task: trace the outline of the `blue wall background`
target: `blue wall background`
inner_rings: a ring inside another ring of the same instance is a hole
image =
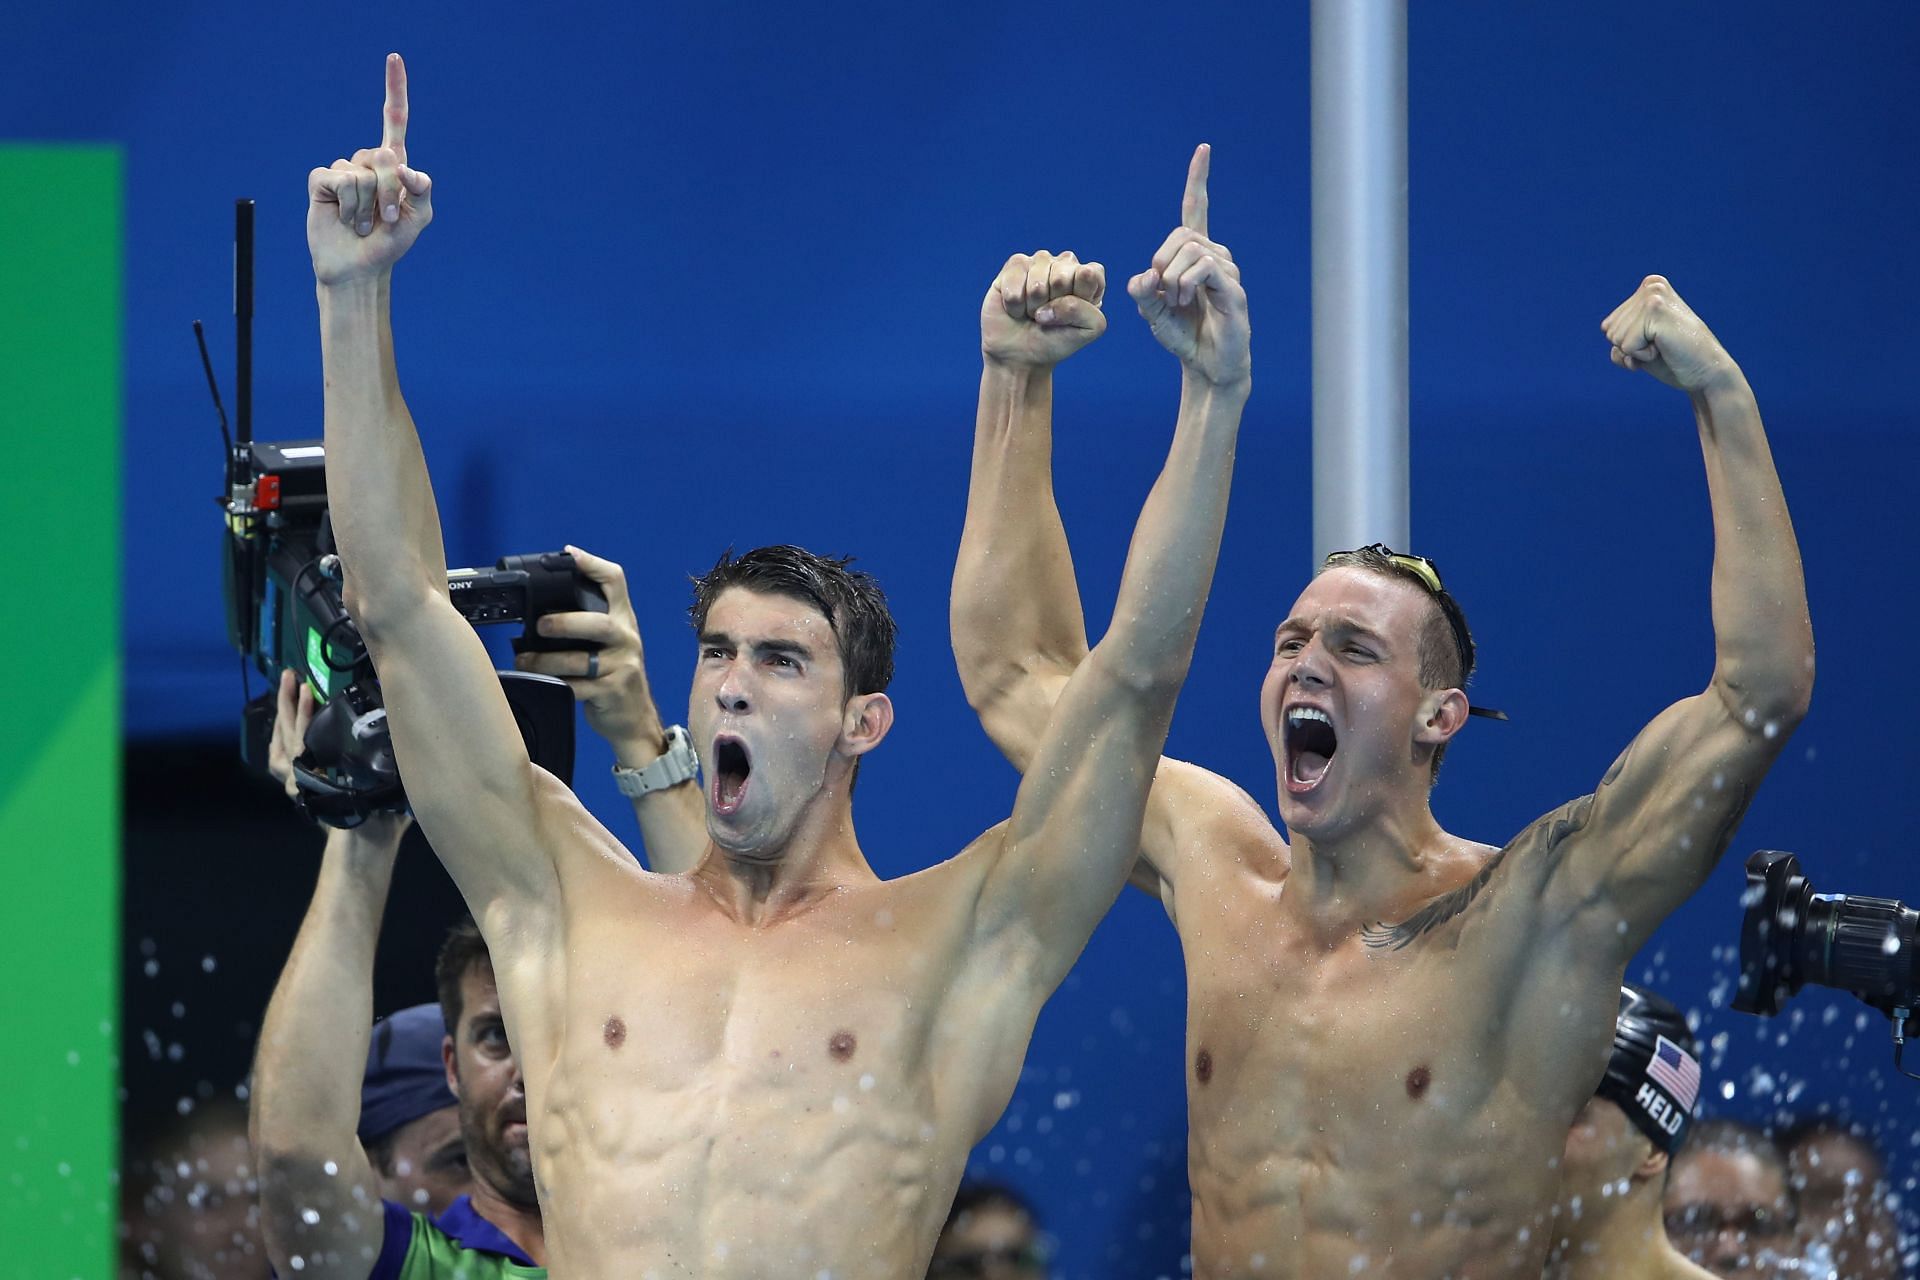
[[[437,220],[395,283],[399,361],[435,472],[453,562],[576,542],[628,564],[660,700],[677,719],[691,660],[683,582],[724,548],[781,540],[856,554],[889,585],[902,625],[897,728],[861,791],[863,840],[883,875],[942,858],[1006,812],[1015,784],[964,706],[946,642],[946,590],[964,504],[981,292],[1008,252],[1068,247],[1130,275],[1171,227],[1191,144],[1214,143],[1213,228],[1242,261],[1255,315],[1257,377],[1216,590],[1170,748],[1273,795],[1253,707],[1270,631],[1309,571],[1307,23],[1304,5],[626,6],[487,3],[362,14],[233,4],[48,6],[9,14],[0,48],[0,131],[15,138],[120,142],[127,154],[126,726],[138,742],[232,731],[240,696],[219,620],[215,511],[220,449],[188,325],[205,317],[231,399],[230,200],[260,200],[256,421],[262,439],[319,434],[316,322],[302,227],[305,171],[377,139],[382,54],[402,49],[412,72],[414,161],[436,177]],[[1491,841],[1591,784],[1642,722],[1707,679],[1709,526],[1694,428],[1680,396],[1609,366],[1597,323],[1649,270],[1667,273],[1746,367],[1759,392],[1806,554],[1821,660],[1817,699],[1713,882],[1669,923],[1636,966],[1728,1038],[1710,1060],[1715,1105],[1730,1112],[1841,1105],[1909,1152],[1920,1088],[1887,1072],[1883,1023],[1809,996],[1778,1025],[1726,1012],[1741,857],[1756,846],[1798,849],[1822,888],[1920,898],[1909,816],[1920,752],[1912,729],[1916,438],[1916,71],[1920,8],[1772,3],[1663,6],[1651,20],[1610,7],[1415,4],[1410,29],[1414,529],[1472,615],[1484,655],[1477,695],[1514,713],[1509,726],[1472,726],[1435,798],[1444,823]],[[1020,1096],[976,1162],[1032,1190],[1058,1229],[1067,1274],[1175,1273],[1184,1211],[1180,955],[1156,908],[1130,894],[1042,1021]],[[1116,289],[1112,332],[1059,377],[1059,490],[1095,629],[1112,599],[1128,530],[1168,440],[1178,377]],[[597,746],[582,756],[583,795],[626,830]]]

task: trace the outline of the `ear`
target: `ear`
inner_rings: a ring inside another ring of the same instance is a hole
[[[449,1089],[457,1099],[461,1096],[460,1082],[454,1040],[451,1035],[443,1035],[442,1047],[443,1067]]]
[[[1414,740],[1422,744],[1436,747],[1445,745],[1467,721],[1469,701],[1461,689],[1453,689],[1430,691],[1421,705],[1419,726]]]
[[[1632,1176],[1636,1181],[1644,1182],[1659,1178],[1671,1159],[1668,1153],[1653,1146],[1650,1140],[1646,1143],[1648,1150],[1634,1169]]]
[[[889,698],[882,692],[854,696],[844,707],[842,732],[838,746],[841,753],[853,757],[861,756],[879,745],[893,724],[893,709]]]

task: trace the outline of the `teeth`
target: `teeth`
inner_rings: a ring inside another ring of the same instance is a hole
[[[1290,710],[1288,714],[1288,723],[1294,725],[1310,720],[1330,724],[1330,719],[1325,713],[1311,707],[1297,707]]]

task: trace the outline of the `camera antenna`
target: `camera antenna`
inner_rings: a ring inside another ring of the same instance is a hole
[[[220,396],[205,337],[203,323],[196,319],[192,325],[209,388],[218,416],[224,447],[230,457],[233,450],[233,443],[225,410]]]
[[[236,323],[236,391],[235,436],[230,453],[231,480],[236,482],[246,475],[246,460],[242,455],[248,451],[252,442],[252,393],[254,282],[254,226],[255,204],[252,199],[240,198],[235,201],[234,311]]]

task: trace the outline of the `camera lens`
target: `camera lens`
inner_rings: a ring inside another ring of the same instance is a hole
[[[1791,853],[1761,850],[1749,857],[1741,942],[1741,974],[1733,1008],[1770,1017],[1806,983],[1849,991],[1867,1003],[1888,1012],[1897,1007],[1911,1007],[1920,988],[1920,913],[1894,899],[1816,893]]]

